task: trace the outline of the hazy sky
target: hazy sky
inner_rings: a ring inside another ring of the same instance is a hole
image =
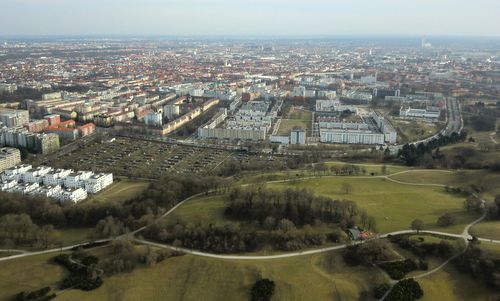
[[[500,0],[0,0],[0,35],[101,35],[112,34],[151,35],[357,35],[478,35],[500,36]]]

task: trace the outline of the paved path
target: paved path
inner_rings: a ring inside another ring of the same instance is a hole
[[[494,136],[496,135],[496,132],[491,132],[489,136],[492,142],[496,145],[498,144],[498,142],[495,138]]]
[[[191,249],[175,247],[173,246],[135,238],[136,242],[162,248],[178,251],[198,256],[222,259],[237,260],[264,260],[285,258],[315,254],[323,253],[343,249],[351,245],[364,243],[365,241],[355,242],[309,250],[273,255],[231,255],[215,254]],[[0,262],[17,258],[58,252],[70,250],[76,247],[83,246],[91,242],[86,242],[69,246],[47,250],[32,252],[27,252],[20,254],[13,255],[8,257],[0,258]],[[418,233],[439,235],[447,237],[457,238],[461,238],[467,241],[473,237],[468,232],[471,227],[485,218],[485,214],[481,218],[468,225],[462,234],[456,234],[437,231],[421,231]],[[169,215],[185,203],[200,196],[213,194],[216,191],[210,191],[197,194],[187,198],[180,202],[154,221],[155,223]],[[363,178],[385,178],[391,180],[390,177],[397,174],[412,172],[417,172],[422,170],[409,170],[400,172],[385,176],[330,176],[333,177]],[[118,237],[93,241],[95,243],[109,242],[129,235],[133,236],[151,225],[147,225],[128,233]],[[414,230],[402,230],[380,235],[373,239],[385,238],[391,235],[398,235],[416,233]],[[421,184],[401,182],[399,184],[423,186],[424,185],[439,185],[437,184]],[[480,241],[486,241],[492,243],[496,243],[500,244],[500,241],[483,238],[479,238]],[[297,179],[286,180],[270,181],[266,183],[274,183],[281,182],[294,181]],[[451,172],[449,171],[435,170],[437,172]],[[300,180],[309,179],[307,178],[301,178]],[[317,177],[308,177],[311,178],[319,178]]]
[[[451,237],[452,236],[463,239],[465,243],[464,249],[460,252],[452,256],[445,261],[437,267],[431,270],[415,276],[409,277],[404,279],[412,278],[414,279],[418,279],[426,277],[440,271],[442,269],[450,262],[466,252],[470,243],[470,241],[473,237],[470,235],[469,231],[471,227],[485,219],[487,215],[486,211],[482,216],[469,224],[465,227],[461,235],[453,234],[446,234],[445,236]],[[394,287],[394,285],[399,281],[391,280],[391,287],[384,295],[380,300],[384,300],[387,297]],[[442,233],[434,231],[426,231],[427,233],[434,234],[443,235]],[[480,241],[484,241],[486,239],[479,238]],[[500,241],[496,242],[500,244]]]

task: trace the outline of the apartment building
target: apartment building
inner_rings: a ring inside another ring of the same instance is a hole
[[[99,173],[101,174],[95,174],[93,175],[84,182],[86,192],[93,193],[95,194],[113,183],[113,175],[109,173],[108,174],[104,173]]]
[[[0,111],[0,122],[5,126],[9,128],[21,126],[29,122],[29,112],[26,110],[3,109],[2,109]]]
[[[77,202],[86,198],[89,193],[97,193],[113,183],[113,175],[102,173],[98,174],[88,171],[80,171],[76,172],[71,170],[59,169],[55,170],[51,167],[41,166],[34,168],[30,165],[20,165],[5,170],[1,175],[0,190],[10,192],[38,195],[54,198],[62,202],[68,201]]]
[[[0,172],[2,172],[17,165],[21,162],[21,155],[19,150],[15,148],[0,148]]]

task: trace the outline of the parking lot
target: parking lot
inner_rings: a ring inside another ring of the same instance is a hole
[[[51,160],[45,163],[56,168],[69,168],[77,170],[91,170],[95,172],[110,172],[118,176],[122,176],[142,178],[157,178],[165,173],[198,174],[212,174],[224,161],[234,159],[244,162],[263,159],[256,156],[227,150],[202,148],[192,146],[178,145],[120,137],[111,142],[96,142],[85,145],[73,152],[61,156],[56,160]]]

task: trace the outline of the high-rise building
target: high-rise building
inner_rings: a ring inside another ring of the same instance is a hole
[[[9,127],[14,127],[21,126],[29,122],[29,112],[26,110],[3,109],[2,109],[0,111],[0,122],[2,122],[4,126]]]
[[[36,150],[38,153],[45,154],[51,153],[57,151],[60,147],[59,136],[56,134],[38,134],[36,140]]]

